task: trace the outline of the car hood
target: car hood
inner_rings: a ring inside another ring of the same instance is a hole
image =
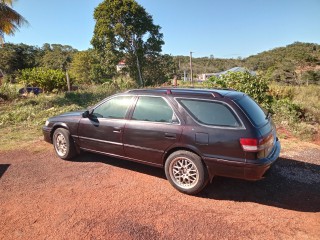
[[[79,116],[84,112],[86,111],[84,110],[79,110],[81,111],[77,111],[67,112],[59,115],[56,117],[66,117],[75,116]]]
[[[63,113],[59,115],[49,118],[49,122],[50,120],[55,121],[61,121],[61,119],[69,118],[76,117],[74,118],[82,117],[82,113],[86,110],[82,110],[78,111],[75,111]]]

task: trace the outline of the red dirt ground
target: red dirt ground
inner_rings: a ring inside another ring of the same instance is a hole
[[[72,161],[61,160],[55,154],[52,146],[39,140],[30,145],[28,149],[11,151],[0,151],[0,239],[320,239],[320,146],[313,144],[300,143],[295,140],[283,139],[285,147],[280,160],[269,170],[266,178],[260,181],[254,182],[218,177],[198,196],[189,196],[180,193],[173,188],[165,178],[163,170],[131,162],[88,153],[83,154]]]

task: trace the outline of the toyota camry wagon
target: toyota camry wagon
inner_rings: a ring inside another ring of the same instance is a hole
[[[114,95],[107,98],[85,111],[70,112],[49,118],[46,122],[43,131],[45,141],[53,143],[56,154],[63,159],[70,159],[84,151],[92,152],[164,168],[167,179],[179,191],[189,194],[195,194],[201,191],[214,176],[222,176],[252,180],[259,180],[277,159],[280,153],[280,143],[276,135],[276,129],[269,114],[265,113],[256,102],[244,93],[231,90],[162,88],[153,89],[137,89]]]

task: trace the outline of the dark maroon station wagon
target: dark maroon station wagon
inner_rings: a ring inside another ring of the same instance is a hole
[[[108,97],[87,111],[72,112],[49,118],[43,128],[44,139],[48,142],[53,143],[57,155],[63,159],[70,159],[83,150],[139,162],[159,167],[164,167],[167,179],[179,191],[189,194],[195,194],[202,190],[208,182],[216,175],[252,180],[262,179],[264,174],[280,155],[280,143],[276,135],[276,129],[269,115],[264,112],[255,101],[243,93],[231,90],[162,88],[154,89],[142,89],[132,90]]]

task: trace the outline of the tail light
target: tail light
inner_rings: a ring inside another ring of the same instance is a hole
[[[258,158],[262,158],[268,156],[268,155],[272,149],[272,148],[274,144],[274,137],[272,133],[266,137],[261,139],[255,138],[240,138],[240,143],[242,147],[245,152],[257,152]]]

